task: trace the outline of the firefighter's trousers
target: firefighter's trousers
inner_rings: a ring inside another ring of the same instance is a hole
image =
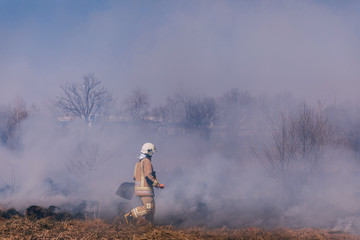
[[[140,197],[141,203],[142,201],[143,206],[139,206],[131,210],[132,214],[134,218],[144,217],[147,220],[151,222],[153,222],[154,221],[155,207],[154,197],[152,196],[143,196],[145,197]]]

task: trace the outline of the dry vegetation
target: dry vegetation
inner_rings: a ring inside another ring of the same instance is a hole
[[[27,217],[15,216],[9,219],[0,218],[0,238],[3,239],[165,239],[228,239],[245,239],[243,240],[259,239],[263,240],[268,239],[280,240],[291,239],[304,239],[321,240],[325,239],[338,240],[354,240],[360,239],[360,236],[352,235],[340,232],[333,232],[325,230],[315,229],[290,229],[282,228],[274,230],[266,230],[257,228],[233,229],[224,228],[216,229],[195,228],[181,229],[177,229],[171,226],[156,226],[148,224],[132,225],[127,225],[119,221],[107,222],[103,220],[74,220],[58,221],[50,217],[38,220],[31,220]]]

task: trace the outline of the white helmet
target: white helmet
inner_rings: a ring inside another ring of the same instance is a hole
[[[155,146],[151,143],[146,143],[142,146],[141,153],[151,156],[152,156],[155,151],[156,153],[156,149]]]

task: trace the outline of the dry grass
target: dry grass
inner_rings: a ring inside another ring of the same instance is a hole
[[[230,239],[249,240],[281,240],[292,239],[303,240],[307,239],[316,240],[322,240],[326,239],[333,240],[360,240],[360,236],[357,236],[339,232],[331,232],[326,230],[316,229],[294,229],[282,228],[274,230],[266,230],[252,227],[243,229],[231,229],[225,228],[213,229],[199,228],[179,229],[169,226],[156,226],[148,224],[128,225],[120,222],[108,223],[103,220],[77,220],[57,221],[52,218],[48,218],[37,220],[31,220],[25,217],[16,216],[10,219],[0,219],[0,239],[132,239],[136,240],[149,239],[158,239],[162,240],[177,239],[186,240],[209,239],[232,240]]]

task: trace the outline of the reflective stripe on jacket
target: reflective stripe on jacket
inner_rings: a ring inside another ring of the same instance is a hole
[[[153,169],[150,159],[146,158],[142,158],[135,166],[134,174],[135,184],[135,195],[140,196],[154,196],[154,192],[153,187],[158,187],[159,185],[154,172]]]

